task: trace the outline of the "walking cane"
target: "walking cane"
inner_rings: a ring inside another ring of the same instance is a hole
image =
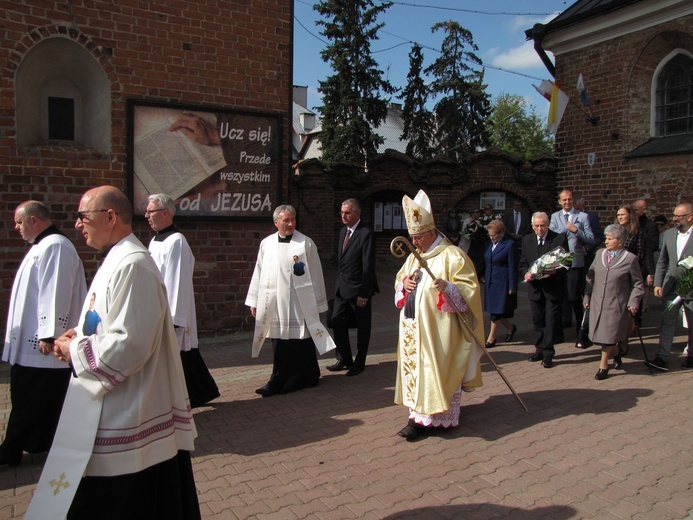
[[[649,371],[651,375],[654,375],[652,368],[649,363],[651,363],[650,362],[647,355],[645,347],[640,328],[637,322],[638,321],[634,319],[633,321],[636,329],[643,352],[645,361],[645,365],[647,366]]]
[[[505,376],[500,368],[488,352],[484,345],[474,335],[472,326],[468,323],[468,318],[444,292],[440,292],[446,300],[453,308],[465,327],[469,332],[474,343],[481,348],[505,383],[525,411],[529,412],[527,407],[519,395]],[[434,275],[430,270],[425,259],[423,259],[418,251],[406,238],[400,236],[393,239],[390,246],[390,250],[393,255],[398,258],[404,257],[407,253],[402,247],[406,247],[415,256],[419,263],[420,267],[426,271],[433,281],[437,278]]]
[[[583,315],[582,320],[580,326],[576,335],[576,339],[574,347],[577,348],[584,349],[588,348],[585,345],[586,341],[581,341],[581,337],[587,321],[589,313],[589,309],[583,309]]]

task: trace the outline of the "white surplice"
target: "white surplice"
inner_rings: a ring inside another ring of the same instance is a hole
[[[77,336],[69,347],[75,374],[70,383],[54,442],[26,516],[27,519],[63,518],[83,475],[108,477],[135,473],[176,456],[179,450],[192,451],[197,433],[189,406],[180,355],[161,275],[149,252],[132,233],[112,247],[90,286],[77,329]]]
[[[168,233],[164,230],[163,234],[152,239],[149,245],[149,250],[157,266],[161,272],[167,292],[168,300],[181,351],[188,351],[194,348],[198,348],[198,339],[193,278],[195,259],[187,241],[184,235],[177,231]]]
[[[289,243],[280,242],[278,233],[272,234],[261,242],[255,267],[245,304],[256,309],[256,322],[252,353],[253,357],[257,357],[266,338],[291,339],[305,339],[311,336],[318,351],[322,354],[336,347],[326,328],[320,322],[319,313],[326,311],[328,307],[321,263],[316,246],[312,239],[295,230]]]
[[[38,348],[39,339],[57,338],[67,330],[76,326],[80,318],[80,311],[85,298],[86,286],[82,263],[72,243],[56,230],[56,232],[43,237],[29,249],[20,266],[14,281],[9,304],[6,334],[2,360],[11,363],[28,367],[45,368],[66,368],[66,364],[53,356],[41,354]]]

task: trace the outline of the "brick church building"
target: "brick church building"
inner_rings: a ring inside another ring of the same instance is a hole
[[[648,203],[650,213],[670,215],[679,202],[693,200],[693,8],[693,3],[686,0],[579,0],[546,25],[539,25],[526,32],[540,56],[544,57],[548,70],[571,98],[557,133],[555,150],[558,161],[559,185],[573,187],[582,193],[604,222],[611,222],[620,203],[643,197]],[[582,105],[576,86],[580,73],[587,89],[589,104]],[[545,51],[553,52],[555,59],[555,68],[545,56]]]

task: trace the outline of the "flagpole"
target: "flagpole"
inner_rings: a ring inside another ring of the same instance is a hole
[[[591,111],[588,113],[581,104],[577,104],[577,102],[571,97],[573,96],[568,96],[568,103],[574,103],[586,117],[588,122],[595,126],[598,124],[598,118],[596,118],[592,115]],[[558,86],[556,82],[549,79],[548,81],[562,90],[560,86]]]

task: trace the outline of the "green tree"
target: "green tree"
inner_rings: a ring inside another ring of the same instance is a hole
[[[492,146],[515,155],[526,160],[534,159],[543,155],[553,155],[554,140],[543,119],[536,111],[534,107],[530,105],[528,111],[526,103],[521,96],[504,93],[500,93],[495,100],[487,123],[489,142]]]
[[[370,42],[378,39],[378,30],[384,25],[376,22],[378,15],[391,6],[389,1],[375,6],[372,0],[322,0],[313,8],[324,17],[316,23],[323,26],[322,35],[331,42],[321,53],[322,58],[336,72],[320,83],[319,91],[322,95],[323,106],[316,108],[321,114],[322,131],[321,136],[322,161],[329,165],[346,160],[362,163],[377,152],[384,139],[373,131],[386,119],[389,100],[382,96],[392,94],[396,91],[384,77],[371,53]]]
[[[433,77],[430,89],[433,96],[438,99],[434,108],[436,125],[435,136],[438,147],[438,153],[458,162],[487,145],[485,123],[489,114],[490,102],[483,82],[484,72],[474,70],[468,63],[482,65],[481,60],[473,53],[479,49],[473,42],[472,33],[453,21],[436,23],[432,28],[432,33],[443,29],[447,34],[442,42],[441,55],[424,72]]]
[[[401,139],[408,140],[406,151],[408,155],[422,159],[429,159],[433,156],[432,135],[434,127],[434,121],[433,114],[426,106],[429,96],[428,89],[422,77],[423,61],[422,47],[414,43],[409,55],[410,68],[407,78],[407,85],[403,90],[400,98],[403,102],[402,118],[403,122],[403,131]]]

